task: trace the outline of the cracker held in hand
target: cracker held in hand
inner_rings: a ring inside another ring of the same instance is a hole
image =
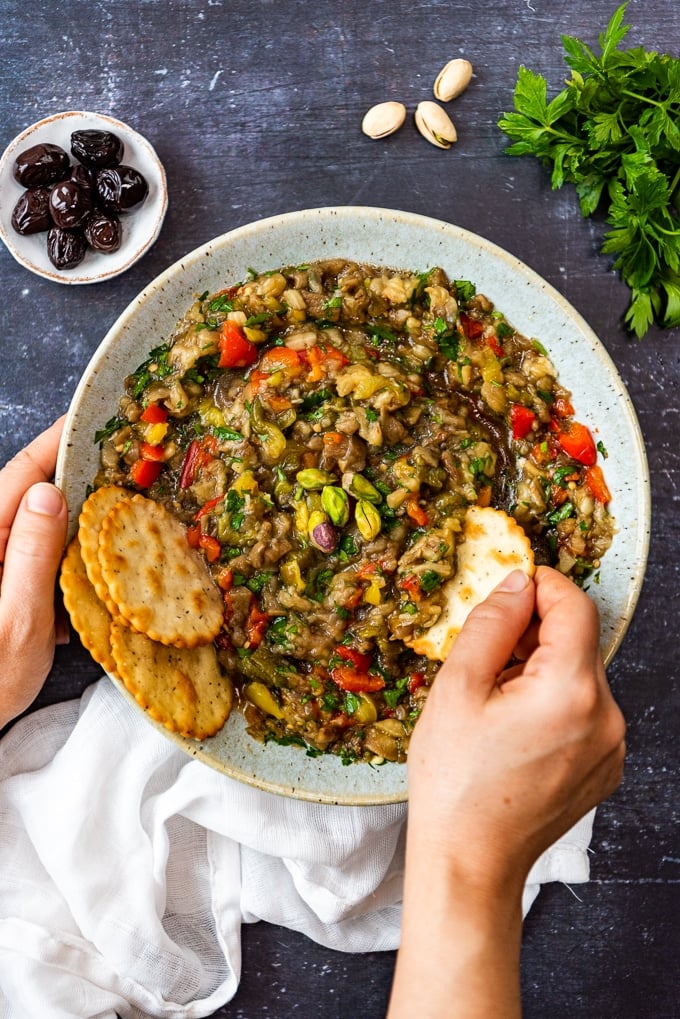
[[[441,615],[427,631],[409,643],[415,652],[434,660],[444,661],[470,612],[491,593],[494,588],[513,570],[520,569],[532,577],[535,571],[534,556],[529,540],[520,525],[504,511],[489,507],[472,506],[467,512],[463,529],[463,540],[457,550],[457,572],[443,587],[445,600]]]
[[[98,554],[99,548],[99,536],[103,521],[113,507],[123,499],[130,497],[130,491],[120,486],[110,485],[96,490],[89,495],[82,506],[78,522],[78,535],[82,557],[88,577],[98,596],[107,606],[112,614],[116,614],[116,608],[110,599],[107,587],[102,577]]]
[[[103,579],[119,615],[136,630],[163,644],[183,648],[190,648],[209,643],[217,636],[223,622],[223,600],[201,557],[188,547],[185,528],[163,505],[138,494],[114,505],[103,520],[99,540],[99,560]]]
[[[77,534],[68,545],[62,564],[60,578],[60,585],[63,595],[64,606],[69,614],[72,625],[79,636],[82,644],[89,652],[95,661],[110,673],[116,673],[116,666],[111,651],[110,631],[112,620],[111,615],[97,594],[89,579],[81,552],[79,539]]]
[[[111,644],[117,672],[128,690],[149,715],[168,729],[185,737],[201,740],[210,737],[220,730],[228,718],[233,702],[234,692],[231,680],[222,673],[213,644],[188,649],[172,647],[160,644],[114,620],[111,626]]]

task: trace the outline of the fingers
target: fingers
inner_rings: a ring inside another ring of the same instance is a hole
[[[8,537],[18,508],[24,494],[31,485],[51,480],[55,468],[58,448],[64,421],[63,416],[49,428],[38,436],[26,447],[17,454],[0,472],[0,565],[4,560]]]
[[[604,681],[604,671],[600,662],[600,625],[598,611],[593,601],[570,580],[555,570],[547,567],[539,567],[536,573],[536,610],[540,619],[539,636],[542,655],[550,655],[556,661],[567,659],[570,666],[569,672],[573,675],[592,670],[594,662],[599,664],[597,670]]]
[[[0,725],[19,714],[33,700],[51,667],[55,643],[55,620],[54,593],[56,576],[66,538],[67,524],[67,510],[63,495],[55,486],[43,481],[31,486],[19,504],[6,547],[4,565],[0,578],[0,653],[4,664],[0,681]]]
[[[40,619],[40,610],[52,605],[54,584],[66,537],[67,513],[64,497],[55,486],[46,482],[39,482],[30,487],[18,507],[6,545],[4,565],[1,584],[0,614],[11,610],[14,614],[20,606],[35,620]],[[48,618],[53,614],[50,607]]]
[[[472,611],[456,639],[450,654],[440,671],[441,676],[454,676],[472,693],[484,699],[489,695],[512,655],[514,649],[528,625],[533,612],[535,599],[533,582],[521,571],[515,570],[491,594],[488,598]]]

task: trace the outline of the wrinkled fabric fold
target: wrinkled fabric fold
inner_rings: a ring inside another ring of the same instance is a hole
[[[211,1014],[235,995],[241,974],[240,925],[263,920],[298,931],[329,948],[352,953],[398,948],[406,808],[403,803],[376,807],[337,807],[279,797],[232,780],[182,752],[138,714],[105,677],[88,689],[80,700],[40,710],[17,723],[0,744],[0,1019],[62,1019],[176,1017],[190,1019]],[[544,881],[582,882],[588,879],[587,851],[592,825],[591,814],[535,864],[525,890],[525,912]]]

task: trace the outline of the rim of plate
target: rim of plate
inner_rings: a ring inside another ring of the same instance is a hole
[[[623,486],[622,504],[627,511],[626,526],[618,531],[613,543],[623,543],[626,561],[604,557],[602,572],[612,574],[622,588],[611,606],[603,595],[607,583],[592,590],[600,605],[603,625],[602,655],[608,665],[625,636],[641,592],[649,549],[651,506],[649,471],[645,447],[634,406],[611,357],[587,322],[548,281],[503,248],[468,230],[431,217],[372,206],[316,207],[273,216],[240,226],[190,251],[153,280],[123,311],[95,351],[75,391],[68,413],[58,459],[56,480],[69,499],[70,533],[74,532],[90,465],[73,462],[73,450],[80,444],[79,431],[85,429],[92,446],[92,431],[83,405],[92,399],[92,388],[118,346],[134,344],[135,323],[143,309],[169,330],[192,302],[197,290],[190,285],[191,278],[219,272],[222,285],[226,282],[219,267],[220,254],[233,253],[232,262],[244,266],[239,276],[228,277],[233,282],[245,277],[254,249],[267,261],[272,239],[283,232],[291,235],[284,248],[293,254],[309,245],[306,261],[337,255],[376,264],[406,267],[414,256],[413,231],[417,232],[431,256],[461,247],[467,253],[466,278],[474,280],[524,335],[539,335],[526,327],[540,322],[542,314],[553,313],[584,356],[606,382],[608,406],[616,409],[617,428],[610,433]],[[267,745],[266,749],[246,734],[242,714],[236,709],[220,734],[200,743],[173,734],[147,716],[149,722],[191,756],[237,780],[277,794],[337,805],[373,805],[399,802],[407,799],[406,766],[391,763],[376,769],[360,763],[345,768],[333,754],[308,759],[301,749]],[[523,294],[492,292],[477,277],[498,275],[498,291],[510,281],[523,284],[536,306],[524,311]],[[392,235],[396,260],[381,256],[362,257],[360,253],[376,247],[380,230]],[[118,679],[111,677],[138,710],[142,710]],[[278,266],[304,260],[280,258]],[[563,382],[563,366],[557,359],[556,367]],[[188,277],[186,292],[177,282]],[[362,781],[352,781],[354,775],[363,770]],[[544,338],[552,357],[555,345]],[[238,748],[238,754],[230,754],[230,741]],[[507,306],[515,306],[520,314],[510,314]],[[147,350],[135,350],[142,360]],[[626,451],[625,474],[621,460]],[[578,414],[578,393],[573,393]]]

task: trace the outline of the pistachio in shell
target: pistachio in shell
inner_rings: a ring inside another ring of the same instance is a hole
[[[434,83],[433,92],[436,99],[446,102],[453,100],[463,93],[471,81],[473,70],[472,64],[464,58],[457,58],[448,62],[439,73]]]
[[[425,139],[437,147],[444,149],[450,148],[453,143],[457,141],[457,134],[456,129],[451,119],[443,108],[433,101],[423,101],[418,104],[415,113],[415,123],[418,130]]]
[[[362,121],[362,131],[369,137],[376,140],[387,136],[398,130],[404,122],[406,115],[406,109],[403,103],[396,101],[386,101],[373,106],[365,114]]]

